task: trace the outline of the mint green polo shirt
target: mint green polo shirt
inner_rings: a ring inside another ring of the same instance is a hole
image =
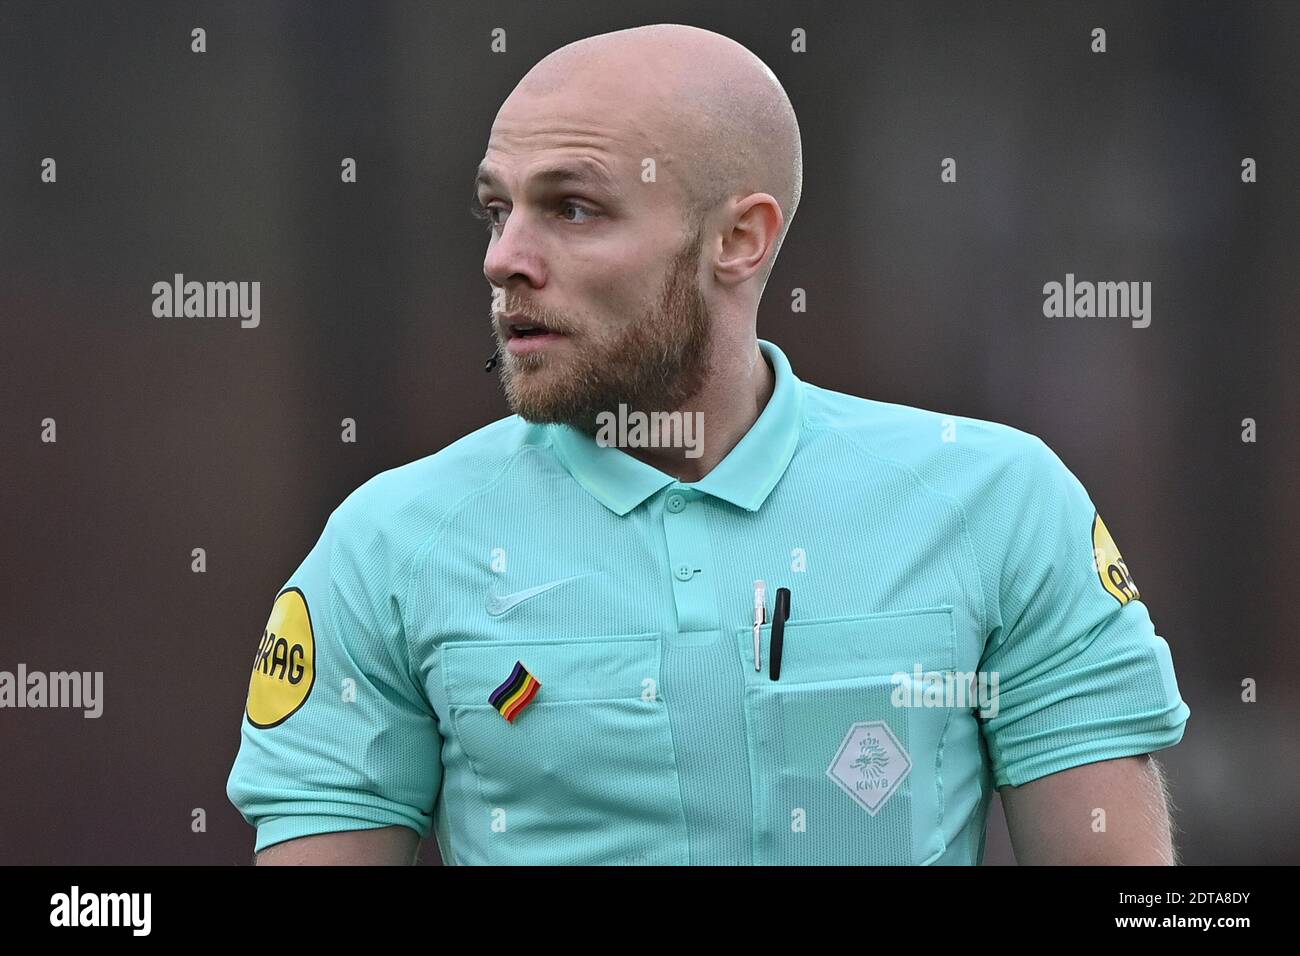
[[[759,340],[776,380],[771,399],[741,442],[700,482],[683,482],[569,427],[503,418],[422,459],[375,476],[346,498],[277,597],[257,649],[228,797],[256,830],[256,848],[309,834],[397,825],[436,836],[446,864],[973,864],[981,861],[991,792],[1083,764],[1158,750],[1179,742],[1190,711],[1178,692],[1168,644],[1156,633],[1135,581],[1083,487],[1042,440],[1004,425],[854,397],[800,381],[776,345]],[[771,623],[762,625],[757,671],[753,654],[754,581],[764,580],[769,623],[777,587],[791,590],[779,680],[771,675]]]

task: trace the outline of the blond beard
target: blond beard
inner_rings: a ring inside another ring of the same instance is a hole
[[[577,339],[565,360],[563,381],[547,381],[543,374],[553,360],[542,351],[515,356],[499,347],[500,378],[511,411],[530,421],[568,423],[592,435],[599,412],[614,411],[621,402],[633,411],[675,411],[700,391],[709,371],[711,322],[708,310],[698,287],[697,271],[703,231],[697,229],[694,238],[672,258],[667,268],[659,302],[638,321],[626,325],[612,340],[592,342],[587,335]],[[563,322],[551,323],[558,331],[567,332],[570,326]]]

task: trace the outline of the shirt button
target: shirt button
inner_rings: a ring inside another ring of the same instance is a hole
[[[679,565],[675,571],[676,578],[681,581],[687,581],[692,578],[694,571],[687,565]]]
[[[666,500],[667,510],[671,513],[679,513],[685,510],[687,503],[685,497],[679,494],[670,494]]]

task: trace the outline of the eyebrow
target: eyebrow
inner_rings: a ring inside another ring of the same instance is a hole
[[[616,195],[618,191],[615,181],[601,168],[591,163],[583,163],[577,166],[569,165],[553,165],[542,168],[533,173],[531,181],[544,185],[592,185],[601,187]],[[499,182],[495,172],[484,162],[479,166],[474,183],[475,197],[482,186],[492,186]]]

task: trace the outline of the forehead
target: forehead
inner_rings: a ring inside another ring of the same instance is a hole
[[[516,178],[521,184],[537,188],[552,187],[589,187],[622,196],[625,192],[616,158],[582,146],[551,148],[529,151],[495,150],[490,146],[476,173],[475,188],[508,188]]]
[[[643,102],[638,109],[616,110],[612,98],[591,102],[578,95],[531,96],[517,91],[505,102],[493,125],[485,154],[477,173],[475,187],[522,188],[529,186],[584,185],[625,196],[633,192],[633,186],[641,182],[644,160],[654,159],[657,179],[676,160],[667,147],[670,134]]]

